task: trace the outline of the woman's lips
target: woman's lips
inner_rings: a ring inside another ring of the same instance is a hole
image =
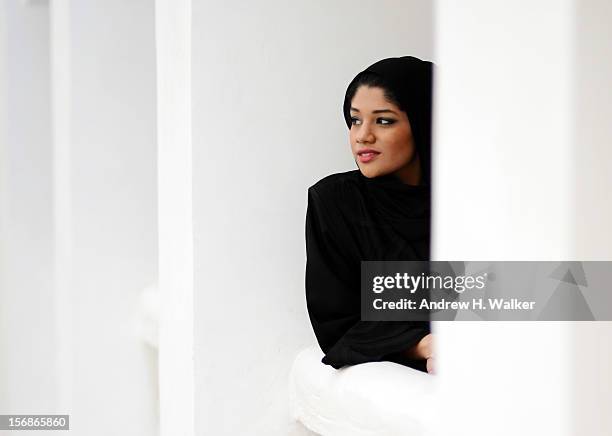
[[[380,153],[372,150],[367,150],[369,151],[362,151],[358,153],[358,158],[361,163],[366,163],[370,162],[376,158]]]

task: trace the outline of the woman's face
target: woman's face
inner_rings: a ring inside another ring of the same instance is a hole
[[[378,87],[360,86],[354,96],[350,107],[351,125],[349,136],[353,155],[363,175],[369,178],[390,174],[396,175],[405,183],[415,185],[419,184],[421,175],[419,159],[415,147],[410,124],[407,114],[385,97],[383,89]]]

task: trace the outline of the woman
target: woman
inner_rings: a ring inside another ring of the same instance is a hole
[[[360,314],[360,261],[365,260],[429,260],[430,208],[430,161],[432,87],[433,63],[407,56],[380,60],[357,75],[349,85],[345,97],[343,110],[349,133],[351,149],[359,170],[330,175],[309,188],[306,224],[306,295],[309,314],[316,337],[325,355],[322,362],[337,368],[347,365],[386,360],[398,362],[424,371],[434,372],[432,337],[429,322],[362,321]]]

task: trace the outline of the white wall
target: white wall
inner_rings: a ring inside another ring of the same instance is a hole
[[[345,88],[356,73],[379,58],[409,54],[431,59],[431,4],[426,1],[387,1],[372,3],[343,1],[287,2],[273,0],[256,2],[192,2],[192,81],[195,298],[196,434],[297,435],[288,415],[288,370],[299,348],[315,341],[305,309],[304,288],[304,229],[307,187],[329,173],[354,169],[341,108]]]
[[[48,7],[44,5],[32,6],[18,0],[5,0],[0,3],[0,300],[0,413],[53,413],[57,397],[57,383],[55,361],[55,347],[52,275],[53,264],[52,177],[52,154],[50,128],[49,40]]]
[[[157,433],[157,370],[155,353],[134,335],[138,298],[142,288],[157,281],[156,133],[154,0],[89,2],[58,0],[52,3],[52,19],[55,171],[57,307],[60,319],[58,326],[60,347],[61,407],[71,414],[71,431],[78,435],[98,435],[123,434],[148,436]]]

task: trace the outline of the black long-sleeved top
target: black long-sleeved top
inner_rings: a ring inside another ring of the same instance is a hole
[[[418,343],[430,330],[429,322],[389,321],[361,321],[360,290],[360,261],[365,260],[429,260],[430,208],[430,191],[428,186],[407,186],[391,175],[368,179],[358,170],[328,176],[309,188],[306,224],[306,243],[307,257],[305,286],[308,311],[316,337],[325,355],[322,362],[337,368],[347,365],[386,360],[398,362],[425,371],[425,362],[406,359],[403,352]]]

